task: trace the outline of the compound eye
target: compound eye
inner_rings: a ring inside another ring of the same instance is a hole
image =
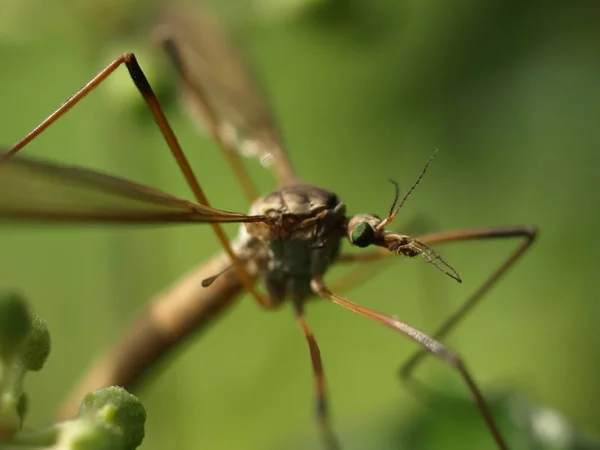
[[[366,247],[372,244],[374,240],[375,236],[375,231],[371,225],[367,222],[359,222],[354,228],[351,233],[351,240],[352,244],[362,248]]]

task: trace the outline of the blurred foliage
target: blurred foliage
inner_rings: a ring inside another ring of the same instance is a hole
[[[284,16],[269,13],[265,1],[206,1],[217,8],[255,66],[276,113],[293,160],[305,180],[337,191],[350,210],[385,213],[393,196],[387,178],[395,178],[406,189],[435,147],[441,150],[426,177],[401,212],[398,222],[409,223],[413,215],[431,216],[440,229],[519,224],[539,225],[539,241],[448,341],[461,353],[486,391],[501,384],[557,411],[585,435],[600,436],[600,326],[600,283],[596,274],[600,213],[598,207],[600,156],[600,47],[599,6],[596,2],[518,1],[314,0]],[[146,299],[219,248],[210,231],[201,227],[102,228],[4,227],[0,233],[2,283],[24,287],[30,298],[44,298],[35,306],[51,325],[56,348],[43,380],[30,379],[30,390],[40,404],[30,419],[43,423],[89,363],[89,355],[106,347],[143,306]],[[245,300],[201,339],[192,341],[140,395],[150,412],[144,448],[317,448],[316,433],[312,417],[312,380],[307,349],[289,310],[269,314]],[[152,83],[169,86],[169,72],[144,31],[159,1],[121,0],[4,0],[0,23],[0,96],[3,102],[0,131],[6,146],[16,141],[123,50],[140,52]],[[406,430],[429,430],[429,419],[450,430],[442,443],[431,436],[430,448],[467,448],[470,439],[481,448],[494,448],[474,408],[465,412],[478,438],[452,431],[455,421],[448,414],[428,415],[421,401],[411,398],[395,376],[399,362],[415,349],[412,343],[325,302],[313,302],[307,312],[319,341],[328,377],[334,421],[345,448],[401,448]],[[188,191],[152,121],[137,112],[135,89],[125,96],[127,73],[122,69],[113,82],[125,88],[101,87],[25,150],[29,154],[105,170],[188,197]],[[443,246],[439,251],[466,280],[458,285],[420,261],[393,261],[363,285],[348,292],[348,297],[430,331],[480,284],[516,243],[495,241]],[[202,138],[173,101],[166,110],[214,205],[243,212],[247,206],[215,145]],[[444,389],[453,372],[430,360],[417,375]],[[257,163],[249,166],[265,192],[273,181]]]
[[[488,401],[495,417],[501,425],[506,437],[512,448],[535,450],[591,450],[600,448],[600,442],[577,429],[558,412],[547,407],[532,404],[529,399],[517,392],[488,392]],[[490,437],[481,426],[481,418],[472,415],[472,403],[452,393],[430,395],[425,400],[427,406],[422,413],[415,416],[396,433],[390,435],[389,445],[392,449],[395,443],[399,448],[422,449],[453,448],[454,443],[460,443],[463,450],[486,448]],[[447,414],[452,420],[441,420]]]
[[[11,292],[1,292],[0,300],[0,448],[4,450],[28,449],[101,450],[105,449],[120,450],[133,450],[141,444],[144,434],[145,410],[138,399],[121,387],[106,387],[85,395],[76,418],[39,428],[24,427],[24,423],[30,403],[26,394],[23,390],[24,379],[29,371],[38,371],[42,369],[50,353],[51,341],[47,325],[30,310],[25,300],[20,296]]]

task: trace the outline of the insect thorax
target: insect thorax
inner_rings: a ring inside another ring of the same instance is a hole
[[[288,295],[296,301],[301,301],[313,294],[309,285],[312,278],[323,275],[339,254],[341,239],[345,234],[345,206],[334,193],[312,185],[302,184],[296,184],[282,187],[258,199],[252,206],[250,214],[268,215],[277,219],[278,226],[268,226],[264,224],[247,224],[246,229],[249,235],[262,243],[266,248],[265,257],[260,267],[260,272],[268,292],[274,302],[278,302]]]

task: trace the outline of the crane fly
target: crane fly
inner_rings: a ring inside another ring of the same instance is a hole
[[[319,297],[385,326],[416,341],[422,348],[400,368],[402,377],[408,379],[419,361],[427,353],[435,355],[456,370],[466,385],[498,449],[508,448],[479,388],[462,359],[440,341],[465,315],[532,244],[536,234],[535,228],[523,226],[471,229],[434,233],[413,237],[387,229],[424,174],[434,154],[427,162],[411,188],[402,197],[396,184],[395,198],[384,219],[372,214],[347,215],[345,203],[332,191],[301,182],[285,150],[271,114],[250,73],[219,24],[206,13],[179,6],[165,9],[158,23],[155,35],[175,69],[186,102],[191,112],[222,150],[251,204],[248,214],[214,208],[209,203],[143,71],[132,52],[119,56],[34,129],[0,157],[0,218],[11,220],[98,223],[210,223],[229,260],[214,274],[201,283],[208,292],[222,274],[233,269],[238,283],[265,309],[276,309],[287,299],[291,300],[296,320],[308,344],[314,376],[318,426],[326,449],[342,448],[329,422],[324,371],[317,342],[305,317],[305,302],[312,297]],[[15,155],[105,80],[121,65],[126,66],[133,82],[145,101],[194,195],[195,201],[189,201],[138,183],[87,169],[56,164]],[[330,265],[346,262],[364,263],[397,255],[421,258],[454,280],[461,282],[460,276],[430,245],[467,240],[521,237],[522,242],[496,270],[438,330],[430,336],[393,317],[353,302],[335,293],[323,279]],[[265,196],[259,195],[241,160],[241,154],[257,157],[274,175],[278,186]],[[238,237],[230,243],[221,227],[221,223],[242,223]],[[341,253],[341,242],[346,238],[358,248],[375,247],[372,251],[349,254]],[[224,306],[236,294],[232,293],[215,299]],[[265,292],[255,288],[256,277],[264,283]],[[45,193],[41,202],[39,192]]]

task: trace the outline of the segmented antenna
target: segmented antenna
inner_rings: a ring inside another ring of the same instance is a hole
[[[426,172],[431,162],[435,157],[439,149],[436,149],[427,161],[421,172],[416,180],[411,187],[407,192],[398,204],[399,193],[399,189],[398,185],[395,181],[391,180],[389,181],[395,186],[396,192],[395,197],[391,207],[388,216],[375,228],[379,231],[383,230],[385,226],[392,222],[399,211],[421,180]]]
[[[399,199],[400,193],[400,189],[398,183],[394,180],[390,179],[389,181],[394,185],[395,189],[395,193],[393,202],[390,208],[388,213],[388,217],[395,215],[394,212]]]
[[[430,164],[435,157],[439,149],[436,149],[432,154],[427,161],[420,174],[409,190],[407,192],[395,210],[394,216],[395,216],[419,183],[423,177],[427,170]]]

